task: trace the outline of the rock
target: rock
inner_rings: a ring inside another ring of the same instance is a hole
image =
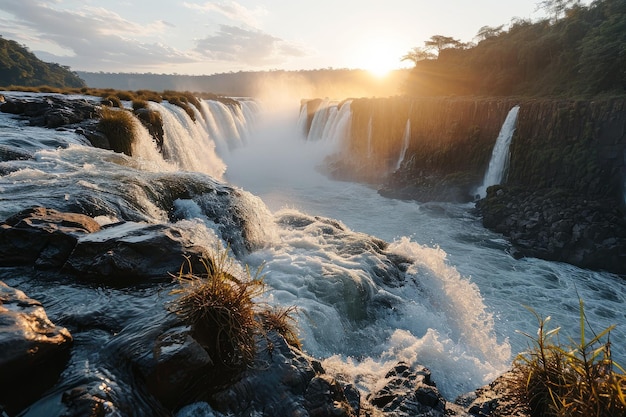
[[[62,213],[55,210],[41,207],[35,207],[21,211],[7,219],[0,226],[0,265],[4,266],[19,265],[34,265],[40,268],[60,268],[76,245],[79,236],[100,230],[99,224],[93,219],[85,215],[73,213]]]
[[[188,327],[177,327],[169,330],[158,336],[154,343],[153,349],[145,352],[151,355],[155,365],[146,373],[147,389],[162,403],[167,406],[180,405],[180,401],[187,397],[187,393],[201,374],[214,364],[206,351],[191,335]]]
[[[23,116],[28,119],[31,125],[52,128],[79,123],[87,119],[95,118],[97,115],[96,105],[83,99],[71,99],[54,96],[43,96],[41,97],[18,98],[12,97],[7,99],[7,101],[0,106],[0,111]]]
[[[345,388],[337,381],[328,375],[324,375],[320,365],[300,351],[287,344],[283,337],[272,330],[259,340],[255,364],[244,372],[240,376],[232,385],[212,395],[209,401],[213,408],[225,414],[242,415],[266,415],[275,417],[290,416],[356,416],[358,412],[348,400],[345,394],[347,390],[352,399],[356,392],[349,388]]]
[[[461,396],[454,402],[463,407],[471,416],[478,417],[530,417],[531,414],[525,400],[519,397],[514,388],[515,380],[515,374],[511,371],[497,378],[494,382],[484,387],[480,388],[470,395]]]
[[[69,352],[73,339],[67,329],[55,326],[48,318],[41,303],[28,297],[21,291],[10,287],[0,280],[0,410],[4,404],[8,410],[17,410],[39,396],[46,389],[54,383],[69,356]]]
[[[357,415],[347,399],[342,386],[332,377],[325,375],[320,375],[313,378],[308,385],[304,396],[305,400],[305,405],[311,417],[329,417],[334,416],[338,417],[342,416],[347,417],[351,417]]]
[[[476,210],[482,217],[484,226],[508,237],[513,245],[515,257],[536,257],[548,260],[566,262],[586,269],[604,270],[618,274],[626,274],[626,212],[613,199],[590,199],[565,190],[531,190],[519,187],[494,186],[488,189],[486,198],[476,202]]]
[[[170,273],[177,273],[188,257],[192,270],[204,271],[198,259],[206,255],[206,249],[191,244],[178,227],[171,225],[156,225],[141,223],[127,222],[113,225],[93,234],[81,237],[65,264],[65,270],[91,281],[114,282],[149,279],[164,281],[171,280]]]
[[[400,361],[384,378],[389,378],[385,386],[378,391],[370,395],[369,402],[385,413],[390,413],[394,416],[400,417],[405,416],[438,416],[443,417],[446,413],[446,401],[439,392],[431,378],[430,370],[420,365],[415,369]]]

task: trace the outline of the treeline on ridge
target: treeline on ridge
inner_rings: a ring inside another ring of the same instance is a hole
[[[578,1],[552,1],[543,2],[547,10],[553,12],[551,17],[534,23],[523,19],[514,19],[508,29],[484,27],[478,33],[483,38],[478,44],[469,46],[458,42],[453,42],[441,49],[434,60],[428,53],[420,54],[429,48],[414,48],[412,58],[408,53],[405,59],[415,60],[415,66],[412,70],[406,85],[406,94],[418,96],[461,95],[505,96],[515,95],[534,96],[589,97],[600,95],[620,95],[626,93],[626,0],[596,0],[588,6],[581,5]]]
[[[68,67],[53,63],[47,63],[40,60],[31,52],[25,47],[12,40],[4,39],[0,34],[0,85],[5,86],[15,85],[24,86],[39,86],[46,85],[59,88],[72,87],[81,87],[85,86],[84,81]]]

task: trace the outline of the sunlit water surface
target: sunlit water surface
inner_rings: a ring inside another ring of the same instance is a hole
[[[55,207],[81,199],[104,200],[117,209],[98,218],[103,224],[123,218],[154,223],[168,223],[168,215],[152,200],[159,189],[155,184],[165,176],[171,181],[213,181],[216,177],[252,193],[242,198],[243,209],[252,212],[260,247],[239,260],[254,267],[264,264],[268,288],[264,301],[285,306],[296,305],[301,338],[306,352],[324,361],[324,365],[354,380],[364,392],[375,390],[386,372],[400,360],[429,367],[439,388],[449,398],[477,388],[508,369],[516,354],[526,349],[527,341],[517,330],[534,334],[537,323],[527,307],[563,327],[563,331],[576,337],[579,320],[579,297],[584,300],[587,317],[597,332],[612,324],[619,325],[612,335],[616,360],[623,358],[626,287],[621,279],[611,274],[584,270],[569,265],[532,259],[514,260],[508,253],[509,246],[501,236],[484,229],[469,204],[421,203],[382,198],[373,187],[331,180],[320,173],[324,158],[338,146],[338,140],[306,142],[297,125],[297,111],[284,111],[279,116],[259,113],[252,127],[248,108],[229,119],[222,108],[214,109],[220,117],[204,118],[204,128],[192,126],[179,109],[161,104],[159,110],[167,114],[166,138],[178,137],[186,145],[169,151],[181,158],[164,162],[146,139],[139,160],[86,146],[84,139],[74,133],[29,127],[5,114],[0,114],[1,145],[34,153],[33,160],[0,162],[0,216],[6,217],[35,203]],[[42,302],[52,320],[73,329],[79,347],[70,364],[98,374],[99,347],[107,343],[132,345],[151,329],[153,318],[166,320],[167,285],[133,289],[95,288],[40,274],[34,279],[23,269],[3,269],[0,278]],[[203,195],[191,200],[178,200],[173,207],[183,219],[176,224],[200,243],[213,247],[219,240],[219,229],[203,215]],[[390,243],[384,252],[374,248],[370,235]],[[405,259],[401,270],[393,266],[389,259]],[[221,135],[219,142],[198,142]],[[207,113],[216,104],[204,103]]]

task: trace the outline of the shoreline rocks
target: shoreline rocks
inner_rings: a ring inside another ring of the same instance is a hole
[[[7,412],[15,412],[34,400],[53,384],[63,369],[68,358],[73,339],[67,328],[55,326],[48,318],[43,306],[40,302],[29,297],[23,291],[10,287],[0,280],[0,412],[3,411],[3,405],[10,404]]]
[[[532,191],[519,187],[493,186],[487,189],[487,197],[476,202],[476,211],[481,215],[484,226],[509,238],[515,251],[511,254],[515,257],[535,257],[547,260],[565,262],[583,268],[607,271],[626,276],[626,218],[623,207],[609,199],[600,199],[592,200],[565,190],[544,189]]]

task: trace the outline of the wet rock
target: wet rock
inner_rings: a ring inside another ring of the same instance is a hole
[[[479,417],[529,417],[531,414],[525,400],[521,398],[514,388],[516,383],[514,372],[508,372],[499,377],[492,383],[473,392],[457,398],[455,403],[464,408],[470,416]]]
[[[405,363],[400,362],[384,377],[388,379],[384,387],[378,391],[370,395],[369,402],[385,413],[396,417],[407,416],[446,416],[446,401],[439,392],[431,378],[430,370],[422,366],[412,368]]]
[[[239,415],[253,415],[257,413],[276,417],[289,416],[356,416],[358,412],[347,398],[346,391],[353,400],[358,394],[355,390],[344,386],[328,375],[324,374],[320,364],[286,343],[283,337],[275,332],[268,332],[259,342],[255,364],[244,372],[232,385],[214,394],[208,401],[214,409],[226,414]]]
[[[531,190],[519,187],[494,186],[489,188],[486,197],[476,203],[477,212],[481,215],[484,226],[508,237],[514,247],[512,255],[516,257],[535,257],[553,261],[566,262],[583,268],[608,271],[619,274],[626,274],[626,213],[622,207],[612,199],[592,199],[564,190]]]
[[[73,339],[67,329],[55,326],[49,319],[41,303],[28,297],[21,291],[10,287],[0,280],[0,411],[4,405],[8,410],[17,410],[39,395],[55,381],[68,358]]]
[[[33,155],[30,153],[12,146],[0,145],[0,161],[25,160],[32,159]]]
[[[85,120],[97,117],[96,105],[83,99],[70,99],[54,96],[44,96],[42,97],[16,98],[14,97],[8,98],[5,103],[0,105],[0,111],[11,114],[20,115],[28,119],[31,125],[52,128],[80,123]]]
[[[0,226],[0,265],[4,266],[19,265],[33,265],[39,268],[60,268],[74,248],[80,236],[100,230],[99,224],[93,219],[85,215],[73,213],[64,213],[51,209],[40,207],[35,207],[21,211],[7,219]]]
[[[185,398],[198,377],[214,364],[204,348],[192,337],[188,328],[173,328],[162,334],[155,340],[153,349],[148,352],[152,355],[153,365],[146,374],[147,385],[150,392],[162,403],[169,406],[180,405],[180,401]]]
[[[66,262],[64,269],[88,280],[106,282],[126,282],[145,279],[168,281],[172,279],[170,273],[176,274],[188,259],[193,270],[203,271],[199,258],[206,256],[206,248],[195,246],[189,242],[179,228],[169,225],[154,225],[142,223],[128,222],[113,225],[93,234],[81,237]]]

